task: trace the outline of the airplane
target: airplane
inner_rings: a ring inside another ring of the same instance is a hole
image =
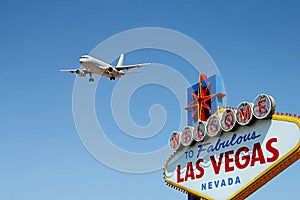
[[[89,77],[89,82],[94,82],[93,74],[96,74],[100,76],[105,76],[109,78],[111,79],[109,80],[115,80],[115,78],[120,78],[126,75],[127,74],[133,74],[138,72],[125,72],[121,70],[126,70],[134,68],[138,68],[153,64],[154,63],[146,63],[130,65],[123,65],[124,59],[124,54],[121,54],[117,64],[116,66],[113,66],[100,60],[88,55],[84,55],[80,57],[79,62],[84,68],[85,69],[64,69],[59,71],[63,72],[67,72],[74,73],[78,76],[83,77],[87,75],[88,74],[90,78]]]

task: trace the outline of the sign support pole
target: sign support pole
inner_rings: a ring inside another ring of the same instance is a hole
[[[201,73],[199,77],[198,90],[198,97],[202,98],[203,97],[202,90],[203,89],[202,86],[202,81],[208,77],[202,74]],[[199,119],[203,119],[207,120],[209,118],[209,114],[208,113],[204,113],[204,116],[201,116],[202,113],[201,109],[201,103],[199,102],[197,103],[200,103],[200,105],[198,105],[198,121]],[[201,200],[202,198],[194,196],[195,195],[188,194],[188,200]],[[204,95],[208,95],[210,94],[206,94]]]

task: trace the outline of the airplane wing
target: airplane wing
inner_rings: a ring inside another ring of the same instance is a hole
[[[77,73],[75,72],[79,69],[67,69],[65,70],[59,70],[60,72],[64,72]]]
[[[60,72],[64,72],[77,73],[77,74],[80,73],[85,73],[85,74],[89,73],[89,71],[85,69],[62,69],[64,70],[59,70]]]
[[[118,70],[125,70],[126,68],[126,70],[134,68],[138,68],[146,66],[153,64],[154,63],[144,63],[140,64],[131,65],[123,66],[116,66],[115,68]]]

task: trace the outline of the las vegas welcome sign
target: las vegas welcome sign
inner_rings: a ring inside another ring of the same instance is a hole
[[[275,101],[271,96],[263,94],[256,97],[253,103],[246,102],[242,102],[236,109],[228,108],[209,117],[207,121],[199,121],[195,123],[194,127],[188,126],[181,132],[172,132],[169,142],[170,148],[177,151],[167,160],[164,169],[164,177],[167,184],[189,194],[207,199],[244,199],[262,186],[300,158],[300,119],[295,116],[279,114],[273,114],[275,109]]]

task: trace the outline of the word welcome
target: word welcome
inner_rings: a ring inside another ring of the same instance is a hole
[[[181,145],[185,146],[189,146],[193,141],[203,141],[205,137],[215,137],[220,135],[223,131],[228,132],[234,130],[238,124],[243,126],[251,123],[254,118],[259,119],[264,119],[270,117],[274,113],[276,105],[274,99],[270,95],[261,94],[256,97],[253,103],[243,102],[238,106],[236,110],[229,108],[227,108],[220,117],[216,114],[212,115],[208,118],[207,122],[199,120],[199,121],[195,123],[194,127],[188,126],[184,128],[182,132],[173,132],[170,137],[169,141],[169,145],[172,150],[177,150]]]

